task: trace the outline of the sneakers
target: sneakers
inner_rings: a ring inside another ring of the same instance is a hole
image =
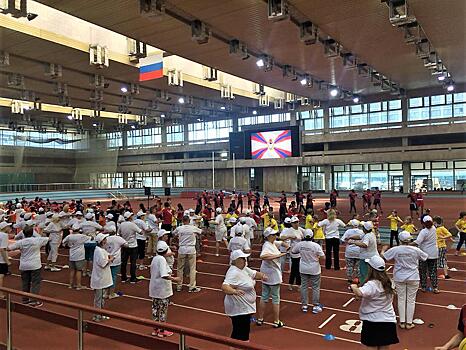
[[[411,323],[407,324],[406,324],[405,328],[408,330],[414,328],[415,326],[415,324]]]
[[[256,319],[256,325],[258,326],[262,326],[264,321],[263,319]]]
[[[49,270],[52,268],[48,265],[47,264],[44,268],[44,270]]]
[[[176,290],[177,292],[181,292],[182,290],[182,286],[181,285],[177,285]]]
[[[61,269],[56,267],[51,267],[50,270],[52,272],[57,272],[61,271]]]
[[[323,310],[323,308],[321,304],[317,304],[319,305],[315,305],[312,310],[313,315],[314,314],[321,313]]]
[[[303,305],[302,308],[302,312],[307,313],[308,311],[308,306],[307,305]]]
[[[161,337],[161,338],[165,337],[169,337],[173,335],[175,333],[166,330],[160,331],[160,329],[157,333],[157,337]]]
[[[193,288],[191,288],[187,291],[190,293],[197,293],[201,291],[201,288],[197,287]]]
[[[280,328],[284,326],[285,324],[281,321],[274,321],[273,324],[273,328]]]
[[[109,295],[108,299],[112,299],[120,297],[119,296],[119,295],[115,293],[113,293]]]

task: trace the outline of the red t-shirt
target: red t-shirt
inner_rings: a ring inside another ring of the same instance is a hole
[[[162,223],[166,225],[171,225],[173,220],[173,215],[171,209],[167,208],[163,208],[161,212],[162,219]]]
[[[354,193],[350,192],[348,196],[350,197],[350,201],[355,201],[356,197],[357,197],[357,193]]]

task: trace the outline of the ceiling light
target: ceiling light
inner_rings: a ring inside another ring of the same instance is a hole
[[[452,82],[451,82],[447,84],[447,91],[451,92],[454,91],[455,87],[454,83]]]
[[[335,97],[338,96],[339,92],[339,89],[335,87],[334,87],[332,88],[331,88],[329,92],[331,97]]]
[[[122,86],[120,89],[122,93],[127,93],[128,92],[128,88],[126,86]]]
[[[183,104],[185,103],[185,99],[182,97],[181,96],[178,100],[178,103]]]
[[[72,115],[68,115],[65,117],[69,120],[72,120],[73,118],[73,116]]]
[[[93,127],[97,127],[98,124],[94,122],[92,125]]]
[[[352,102],[353,101],[355,103],[359,103],[360,101],[360,100],[359,96],[353,96]]]
[[[257,111],[255,110],[253,110],[252,113],[253,115],[257,115]]]
[[[228,153],[226,152],[221,152],[220,156],[224,158],[228,156]]]
[[[167,116],[165,114],[161,114],[160,116],[161,118],[165,118]]]
[[[445,75],[441,75],[437,77],[438,81],[444,81],[446,79]]]
[[[304,78],[300,80],[301,85],[303,85],[303,86],[307,84],[307,80],[308,79]]]
[[[221,110],[225,110],[227,108],[225,106],[221,106],[220,108]]]
[[[264,60],[261,58],[256,61],[256,65],[260,68],[264,67]]]
[[[135,129],[137,127],[135,125],[131,125],[131,129]]]

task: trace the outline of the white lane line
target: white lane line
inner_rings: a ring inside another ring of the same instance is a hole
[[[322,324],[317,327],[320,329],[321,329],[331,321],[336,315],[335,313],[333,314],[325,320]]]
[[[342,305],[342,307],[346,307],[356,299],[353,297],[352,298],[348,300],[345,304]]]
[[[386,271],[387,271],[387,272],[391,270],[393,266],[389,266]]]

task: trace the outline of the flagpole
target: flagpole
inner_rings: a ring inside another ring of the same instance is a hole
[[[236,190],[236,174],[235,157],[235,153],[232,154],[233,168],[233,189]]]
[[[216,189],[215,188],[215,161],[214,154],[216,153],[212,152],[212,190]]]

